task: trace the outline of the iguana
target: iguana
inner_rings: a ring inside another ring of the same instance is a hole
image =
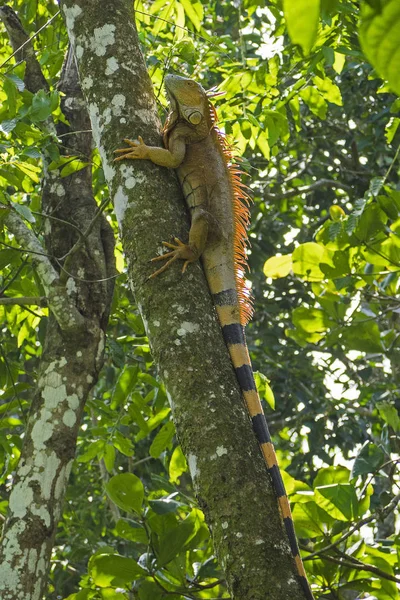
[[[301,585],[308,600],[313,598],[300,555],[289,504],[269,431],[255,383],[243,329],[252,315],[252,306],[245,283],[247,227],[249,222],[249,197],[240,179],[241,172],[233,158],[233,151],[216,125],[216,111],[203,87],[193,80],[175,75],[166,75],[165,86],[170,105],[170,110],[163,131],[165,149],[146,145],[140,136],[138,142],[125,139],[129,147],[116,150],[120,156],[114,160],[131,159],[147,159],[159,165],[176,169],[191,216],[191,223],[188,245],[175,238],[175,243],[162,242],[170,251],[151,260],[156,261],[168,259],[166,263],[149,277],[154,278],[165,270],[177,259],[184,260],[183,273],[189,263],[201,258],[223,333],[246,405],[252,421],[252,425],[273,483]]]

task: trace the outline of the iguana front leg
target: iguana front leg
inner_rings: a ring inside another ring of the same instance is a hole
[[[121,148],[116,150],[114,152],[122,155],[113,160],[118,161],[128,158],[129,159],[141,159],[150,160],[155,164],[166,167],[173,168],[177,168],[183,161],[185,154],[186,147],[185,142],[181,139],[172,140],[168,149],[164,149],[159,147],[147,146],[144,142],[141,136],[138,136],[138,142],[130,140],[126,138],[123,140],[128,144],[129,148]]]
[[[196,261],[202,253],[206,244],[208,231],[208,220],[205,215],[204,211],[200,210],[192,216],[192,222],[189,234],[189,243],[185,244],[177,238],[173,238],[176,244],[165,242],[162,244],[172,251],[154,258],[151,261],[156,261],[168,259],[165,264],[148,278],[153,278],[163,272],[174,262],[179,259],[185,261],[182,270],[184,272],[190,262]],[[184,158],[186,147],[185,143],[182,139],[171,137],[168,149],[159,148],[146,145],[141,137],[142,136],[138,136],[138,142],[127,139],[123,139],[130,147],[115,150],[115,153],[122,154],[114,160],[119,161],[125,159],[139,159],[150,160],[157,165],[173,168],[177,168],[182,162]]]

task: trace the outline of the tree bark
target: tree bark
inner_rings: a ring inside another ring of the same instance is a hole
[[[147,279],[155,267],[148,262],[161,248],[161,241],[177,236],[186,241],[188,232],[188,219],[175,173],[144,161],[113,162],[113,151],[122,145],[122,138],[142,136],[149,145],[161,145],[160,128],[151,84],[140,49],[129,0],[118,0],[109,4],[98,0],[60,0],[71,42],[75,48],[81,80],[92,124],[93,134],[101,155],[104,171],[117,214],[131,284],[146,327],[153,354],[166,385],[179,439],[187,459],[198,500],[213,534],[215,549],[225,573],[232,597],[242,600],[282,600],[303,598],[295,573],[294,565],[281,521],[276,500],[245,410],[200,264],[190,265],[184,276],[180,272],[181,266],[176,264],[152,282]]]
[[[41,600],[46,592],[52,547],[74,456],[77,435],[85,402],[102,366],[106,327],[112,298],[114,270],[113,233],[106,220],[100,215],[92,194],[90,166],[61,180],[59,170],[48,171],[43,183],[42,210],[47,216],[44,224],[46,245],[42,244],[17,213],[10,211],[5,220],[6,225],[22,248],[31,254],[31,260],[45,292],[49,313],[45,342],[22,451],[9,499],[9,508],[0,548],[0,596],[2,600]],[[80,89],[74,57],[70,53],[63,68],[60,90],[65,94],[62,107],[71,126],[60,124],[57,134],[68,131],[77,132],[88,130],[90,126]],[[76,133],[66,137],[65,154],[91,156],[91,134]],[[10,7],[2,7],[0,15],[5,22],[13,47],[24,42],[22,26]],[[33,51],[22,56],[27,62],[25,86],[35,93],[43,83]],[[91,230],[84,242],[77,233],[78,225],[83,231]],[[74,248],[74,261],[60,259]],[[53,122],[48,126],[55,130]],[[50,159],[44,155],[44,163]]]

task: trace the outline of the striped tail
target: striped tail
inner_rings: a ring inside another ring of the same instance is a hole
[[[267,469],[271,477],[278,501],[281,513],[301,585],[307,600],[314,600],[300,555],[289,503],[266,420],[256,387],[253,372],[245,339],[244,328],[240,323],[239,316],[239,307],[234,305],[233,299],[237,302],[236,290],[232,289],[213,294],[215,304],[222,330],[224,339],[229,351],[236,375],[252,421],[253,428],[261,449]]]

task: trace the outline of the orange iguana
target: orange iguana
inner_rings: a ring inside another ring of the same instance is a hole
[[[176,169],[191,216],[191,224],[188,245],[175,238],[175,244],[162,242],[170,251],[152,261],[167,260],[166,264],[152,274],[152,278],[163,272],[176,259],[184,260],[183,273],[189,263],[201,258],[208,283],[215,304],[222,330],[260,447],[277,495],[281,513],[302,587],[308,600],[314,599],[300,557],[289,504],[265,417],[256,387],[244,333],[244,327],[252,315],[251,303],[245,286],[244,271],[246,264],[245,246],[247,239],[246,231],[249,220],[249,198],[240,179],[241,172],[232,162],[232,153],[223,135],[216,127],[216,112],[202,86],[193,80],[175,75],[168,75],[165,79],[165,86],[170,103],[170,110],[164,129],[164,139],[165,149],[147,146],[139,136],[139,142],[124,140],[130,147],[116,150],[120,155],[116,160],[128,159],[147,159],[159,165]]]

